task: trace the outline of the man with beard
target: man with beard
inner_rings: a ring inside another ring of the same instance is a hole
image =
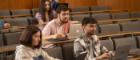
[[[103,46],[100,44],[100,42],[98,38],[95,34],[96,28],[96,23],[97,23],[95,19],[91,17],[85,17],[82,22],[82,27],[84,31],[84,35],[79,38],[77,38],[74,42],[74,52],[76,59],[77,60],[99,60],[108,59],[109,58],[109,54],[107,49]]]
[[[57,14],[57,18],[54,19],[47,24],[44,28],[42,32],[43,36],[43,42],[42,40],[43,44],[46,44],[46,39],[63,39],[67,38],[67,34],[69,31],[70,26],[69,19],[70,15],[69,14],[69,8],[68,7],[64,5],[59,5],[61,6],[58,6],[56,10]]]

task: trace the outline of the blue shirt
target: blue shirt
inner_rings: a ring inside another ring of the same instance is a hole
[[[0,30],[3,29],[4,25],[4,21],[2,20],[0,20]]]

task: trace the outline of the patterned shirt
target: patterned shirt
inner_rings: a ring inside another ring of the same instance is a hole
[[[99,40],[96,35],[94,35],[90,38],[88,38],[84,36],[76,39],[74,42],[74,53],[76,58],[78,58],[80,55],[85,54],[86,54],[84,59],[87,60],[96,60],[96,57],[100,56],[103,52],[108,51],[104,46],[102,46]]]

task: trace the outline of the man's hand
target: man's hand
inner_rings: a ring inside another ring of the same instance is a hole
[[[59,39],[60,38],[64,39],[62,38],[66,38],[68,37],[64,34],[58,34],[54,35],[54,38],[57,39],[58,38]]]
[[[102,55],[96,58],[97,60],[108,59],[109,57],[109,53],[103,53]]]

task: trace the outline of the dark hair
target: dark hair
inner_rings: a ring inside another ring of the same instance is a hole
[[[67,7],[69,6],[63,5],[60,4],[56,9],[57,14],[58,13],[61,13],[61,11],[64,11],[71,10]]]
[[[40,41],[38,46],[32,46],[32,36],[39,31],[40,31],[41,34],[41,30],[36,26],[32,26],[34,25],[30,26],[27,26],[25,30],[24,29],[20,37],[20,43],[23,45],[33,48],[40,48],[41,44],[41,41]],[[41,39],[42,37],[42,33],[40,37]]]
[[[82,21],[82,27],[83,25],[92,24],[96,24],[98,22],[92,17],[85,17]]]
[[[41,0],[41,3],[39,11],[41,13],[42,17],[42,18],[45,22],[46,20],[45,11],[46,13],[45,3],[46,1],[50,3],[50,1],[48,0]],[[50,6],[48,13],[49,17],[49,20],[52,20],[53,18],[53,14],[51,8],[51,3]]]

